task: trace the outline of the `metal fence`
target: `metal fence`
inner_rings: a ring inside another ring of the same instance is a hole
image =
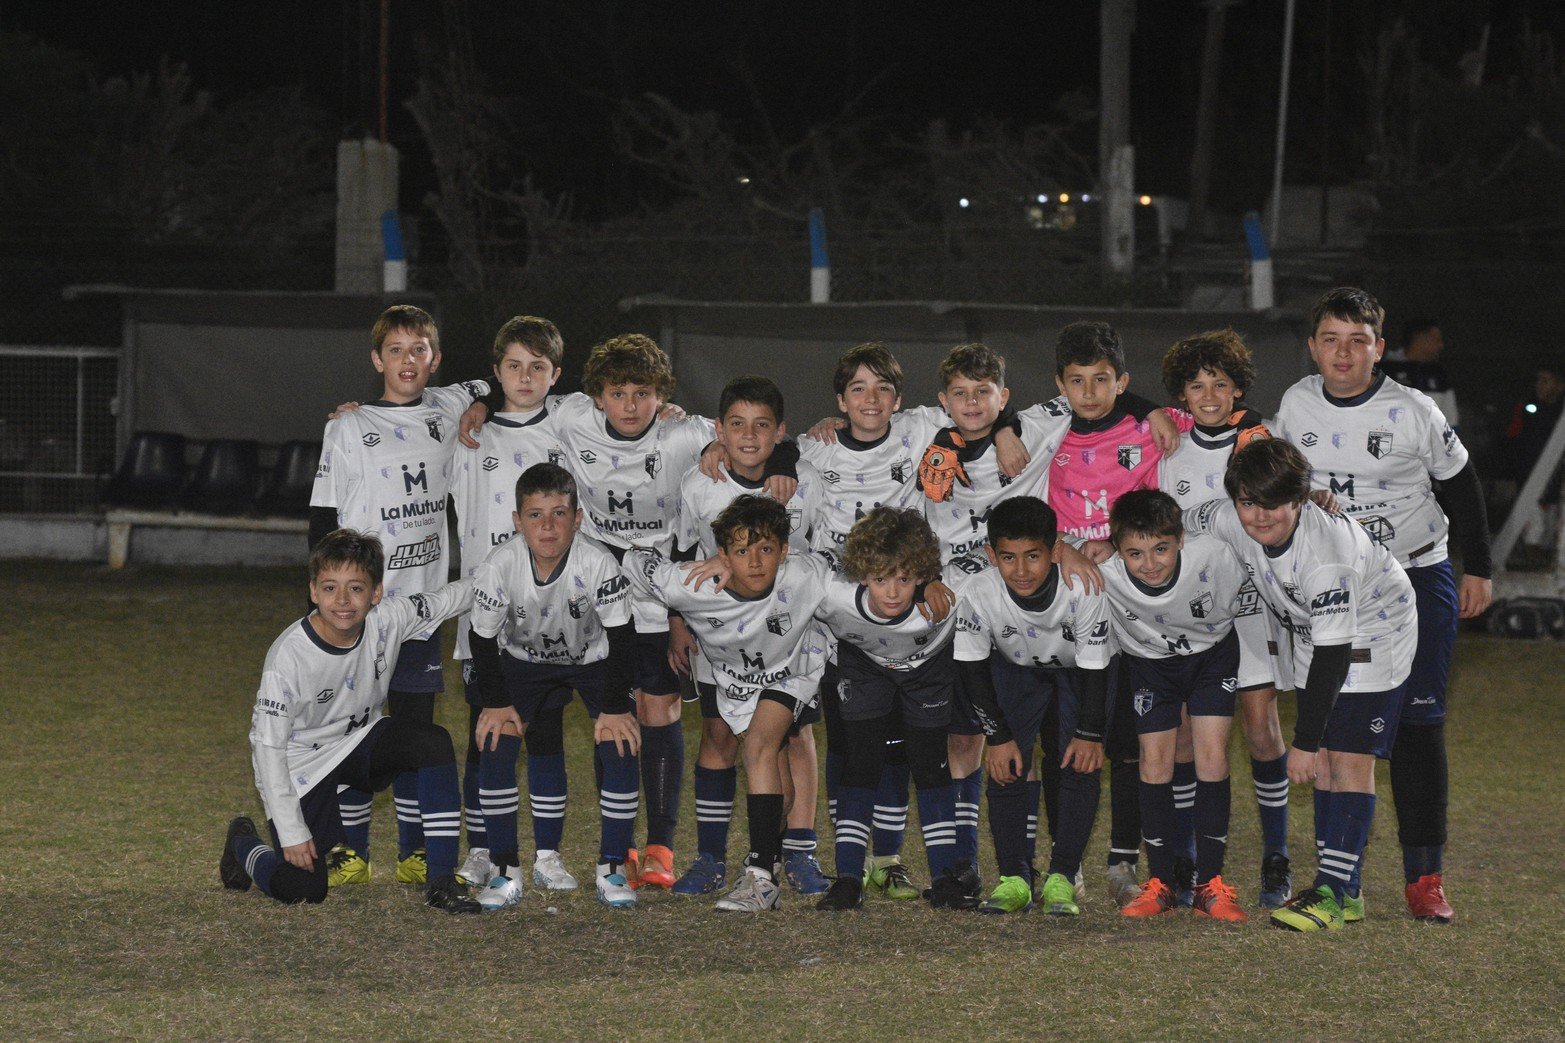
[[[115,414],[119,360],[118,348],[0,344],[0,362],[7,372],[0,384],[0,512],[75,513],[96,509],[102,480],[113,471],[117,458]]]

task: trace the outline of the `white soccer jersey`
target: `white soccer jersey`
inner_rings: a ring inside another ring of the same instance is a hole
[[[896,619],[882,619],[870,610],[867,587],[839,576],[833,576],[828,583],[827,596],[816,616],[839,641],[853,645],[878,664],[893,671],[913,670],[928,661],[951,644],[958,615],[953,611],[939,624],[926,620],[915,604]]]
[[[718,549],[711,527],[718,516],[732,501],[745,494],[766,495],[764,482],[752,482],[725,470],[727,481],[715,481],[702,474],[697,466],[686,473],[680,483],[678,545],[684,551],[695,547],[702,558],[712,556]],[[808,553],[810,546],[810,531],[823,499],[823,483],[817,469],[801,459],[797,465],[797,489],[785,505],[790,519],[789,547],[796,552]]]
[[[819,472],[824,483],[821,513],[815,525],[811,543],[815,549],[826,553],[838,568],[843,544],[853,524],[876,506],[908,507],[920,505],[923,497],[917,486],[917,470],[924,451],[939,430],[952,422],[942,409],[927,406],[908,409],[894,414],[886,437],[874,443],[858,443],[849,436],[846,427],[838,432],[838,440],[832,444],[804,436],[798,440],[802,458]]]
[[[634,546],[653,547],[667,554],[676,532],[680,480],[698,461],[703,448],[716,436],[711,421],[696,416],[677,421],[656,419],[638,439],[624,439],[614,432],[605,416],[585,394],[567,395],[554,412],[555,431],[565,451],[563,463],[576,477],[585,517],[584,531],[604,544],[622,549]]]
[[[1447,559],[1448,522],[1433,494],[1430,478],[1444,480],[1455,476],[1468,462],[1468,452],[1437,406],[1425,395],[1378,374],[1370,389],[1349,401],[1328,399],[1319,374],[1299,381],[1284,394],[1277,418],[1277,433],[1298,445],[1311,464],[1313,486],[1334,492],[1344,513],[1358,521],[1378,543],[1388,546],[1406,568],[1436,564]]]
[[[1185,513],[1186,528],[1193,532],[1209,532],[1226,542],[1252,571],[1259,594],[1292,634],[1296,681],[1307,677],[1314,646],[1352,644],[1352,660],[1343,692],[1375,692],[1391,690],[1407,678],[1417,643],[1416,607],[1410,581],[1389,550],[1369,537],[1362,526],[1344,516],[1333,516],[1311,503],[1303,504],[1298,525],[1288,545],[1275,555],[1246,535],[1232,500],[1213,501]]]
[[[335,508],[339,525],[378,534],[386,555],[384,590],[389,597],[436,590],[450,574],[445,534],[459,419],[473,400],[488,393],[488,384],[478,380],[443,388],[427,388],[417,401],[404,405],[381,402],[367,404],[326,423],[322,453],[312,493],[311,506]]]
[[[549,407],[559,401],[553,398],[531,413],[494,413],[479,433],[479,447],[475,450],[461,445],[457,452],[451,494],[457,510],[461,575],[471,579],[492,549],[514,535],[515,485],[522,472],[534,465],[547,462],[560,463],[564,453],[553,431]],[[469,659],[468,620],[460,621],[454,659]]]
[[[1110,642],[1110,604],[1105,594],[1087,592],[1081,584],[1067,588],[1063,576],[1059,577],[1051,600],[1035,610],[1022,606],[1006,585],[998,569],[992,569],[962,578],[958,585],[958,621],[954,655],[957,661],[981,661],[989,658],[992,648],[1009,661],[1022,666],[1106,669],[1112,653]]]
[[[1176,499],[1182,510],[1192,508],[1210,500],[1223,498],[1226,494],[1224,481],[1227,465],[1241,434],[1239,427],[1226,427],[1217,435],[1208,434],[1197,426],[1181,433],[1179,447],[1173,455],[1164,457],[1159,467],[1159,489]]]
[[[582,538],[576,538],[551,579],[538,577],[526,540],[519,537],[496,547],[478,568],[473,581],[473,606],[471,626],[481,637],[499,637],[502,650],[520,661],[537,664],[580,665],[605,660],[609,651],[607,629],[630,623],[629,582],[611,553]]]
[[[471,584],[461,580],[433,591],[405,597],[386,597],[368,613],[359,641],[350,648],[337,648],[318,637],[307,617],[290,625],[272,644],[266,656],[249,733],[256,786],[284,847],[311,840],[299,800],[352,752],[380,717],[402,642],[429,638],[444,620],[465,610],[471,602]]]
[[[1049,465],[1068,431],[1072,414],[1067,401],[1062,397],[1027,408],[1019,414],[1021,425],[1020,438],[1030,457],[1028,465],[1014,478],[1005,478],[1000,472],[992,439],[979,457],[964,464],[970,485],[954,482],[951,500],[937,503],[924,497],[926,517],[941,543],[942,565],[954,565],[964,573],[977,573],[991,567],[983,550],[987,537],[987,521],[994,505],[1013,496],[1029,495],[1047,500]]]
[[[684,569],[652,551],[632,550],[626,554],[622,567],[637,595],[680,612],[712,669],[723,718],[737,734],[746,730],[759,692],[768,689],[787,693],[803,706],[814,703],[825,662],[825,644],[812,618],[826,598],[826,581],[831,571],[825,561],[811,554],[789,554],[782,563],[770,593],[748,600],[728,590],[714,591],[710,581],[697,590],[685,584]]]
[[[1100,567],[1112,608],[1113,631],[1122,651],[1148,660],[1195,654],[1216,645],[1233,629],[1239,592],[1249,577],[1233,548],[1211,536],[1189,536],[1181,552],[1175,574],[1168,585],[1153,592],[1130,576],[1123,560],[1116,554]]]

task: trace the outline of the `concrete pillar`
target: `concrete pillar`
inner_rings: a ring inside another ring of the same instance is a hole
[[[394,147],[371,138],[340,140],[337,152],[337,195],[335,273],[335,291],[346,294],[378,294],[382,292],[384,275],[384,252],[381,223],[383,214],[398,207],[399,171],[398,152]]]

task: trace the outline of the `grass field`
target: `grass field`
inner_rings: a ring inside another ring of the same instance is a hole
[[[1103,894],[1106,798],[1088,870],[1089,898],[1078,922],[1033,915],[999,920],[872,900],[862,913],[824,916],[793,896],[779,915],[722,917],[707,904],[656,894],[633,912],[610,912],[585,892],[547,898],[532,890],[514,912],[460,920],[426,910],[388,871],[396,845],[388,792],[376,807],[374,881],[314,907],[283,908],[259,895],[223,892],[215,869],[227,818],[259,813],[246,738],[258,671],[268,643],[302,608],[305,588],[298,572],[132,568],[114,575],[96,567],[6,563],[0,584],[10,615],[0,632],[0,897],[0,1033],[9,1038],[461,1038],[639,1039],[730,1038],[1557,1038],[1565,1033],[1565,974],[1559,748],[1565,736],[1565,648],[1464,635],[1453,676],[1452,829],[1446,881],[1461,920],[1445,929],[1407,919],[1386,777],[1366,874],[1370,920],[1336,934],[1304,936],[1267,929],[1259,916],[1242,929],[1172,917],[1153,924],[1121,922]],[[574,788],[564,849],[573,870],[588,876],[598,827],[585,758],[585,714],[567,713]],[[1245,757],[1237,755],[1229,875],[1254,909],[1256,828]],[[1308,793],[1296,791],[1292,820],[1297,882],[1313,872]],[[466,714],[454,686],[442,702],[443,722],[459,736]],[[693,850],[688,782],[678,858]],[[909,831],[910,864],[922,870],[916,830]]]

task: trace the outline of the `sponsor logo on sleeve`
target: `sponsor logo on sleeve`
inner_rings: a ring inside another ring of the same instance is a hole
[[[1315,595],[1310,604],[1311,615],[1327,615],[1340,614],[1348,611],[1350,604],[1350,593],[1344,588],[1334,588]]]
[[[419,619],[426,621],[433,619],[433,610],[424,594],[414,594],[409,596],[409,600]]]
[[[622,595],[628,590],[630,579],[623,574],[612,576],[600,585],[595,596],[600,602],[611,600]]]

